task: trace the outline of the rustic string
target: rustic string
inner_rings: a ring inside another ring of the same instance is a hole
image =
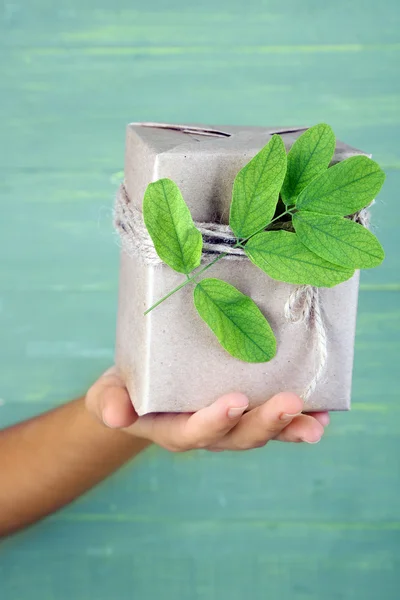
[[[304,324],[313,336],[315,341],[316,353],[315,373],[301,395],[304,400],[308,400],[314,392],[324,373],[328,358],[328,345],[327,334],[321,301],[321,294],[318,288],[308,285],[303,285],[295,288],[289,296],[284,308],[285,317],[289,323]],[[138,256],[145,264],[155,266],[163,264],[156,252],[154,246],[143,221],[142,213],[130,200],[125,185],[122,183],[117,194],[114,212],[114,226],[120,237],[124,251],[129,255]],[[203,237],[203,251],[202,260],[206,261],[210,256],[218,254],[225,254],[224,260],[246,260],[245,252],[240,248],[235,248],[236,238],[228,225],[215,223],[195,222]],[[363,209],[350,217],[356,222],[366,227],[369,225],[369,209]]]
[[[163,264],[156,252],[152,241],[144,224],[141,211],[130,201],[125,185],[121,184],[116,200],[114,211],[114,225],[121,239],[123,249],[130,255],[138,255],[144,263],[155,266]],[[242,260],[247,257],[241,248],[235,248],[236,239],[229,226],[221,224],[196,222],[196,227],[201,231],[203,238],[203,255],[201,259],[205,260],[211,255],[225,253],[228,260]]]
[[[314,337],[316,348],[316,362],[314,375],[306,387],[301,395],[304,400],[308,400],[314,392],[324,373],[328,358],[328,340],[321,300],[321,293],[318,288],[308,285],[304,285],[296,288],[290,295],[285,305],[284,311],[286,319],[292,323],[302,323],[310,330]],[[368,209],[364,208],[352,216],[352,220],[366,227],[369,227],[369,222],[370,214]]]

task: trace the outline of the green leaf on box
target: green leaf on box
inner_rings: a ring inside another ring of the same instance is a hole
[[[254,301],[226,282],[211,277],[200,281],[196,286],[194,292],[194,302],[198,312],[201,317],[214,333],[225,350],[234,357],[243,361],[251,363],[267,362],[276,355],[276,340],[273,332],[268,322]]]
[[[294,204],[297,198],[302,191],[310,182],[327,169],[332,159],[335,149],[336,141],[334,133],[331,127],[327,124],[321,123],[310,128],[301,135],[294,143],[288,154],[287,161],[287,170],[281,193],[282,199],[287,206]]]
[[[245,246],[245,252],[252,262],[275,280],[298,285],[310,285],[320,287],[332,287],[351,278],[354,273],[354,269],[340,267],[325,260],[307,248],[295,233],[284,231],[268,231],[257,234],[248,241]]]
[[[385,174],[376,162],[366,156],[353,156],[333,166],[313,180],[300,194],[295,205],[299,209],[332,215],[347,216],[355,213],[371,203],[381,189],[385,179]]]
[[[363,226],[348,219],[338,216],[324,215],[307,211],[299,211],[293,215],[293,223],[297,234],[302,243],[310,250],[322,258],[339,266],[355,269],[372,268],[379,265],[384,258],[384,250],[375,236]]]
[[[153,183],[150,183],[146,190],[143,202],[143,215],[144,221],[157,253],[161,260],[178,272],[188,274],[200,265],[202,252],[202,236],[200,232],[195,226],[189,210],[177,185],[171,179],[161,179]]]
[[[276,208],[281,187],[285,177],[287,162],[287,157],[285,148],[282,138],[277,135],[273,135],[269,143],[240,170],[234,181],[232,201],[230,211],[230,218],[229,223],[232,230],[238,239],[246,239],[255,233],[263,229],[273,218]]]

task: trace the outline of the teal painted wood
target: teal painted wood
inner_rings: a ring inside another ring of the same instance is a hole
[[[312,124],[321,120],[331,123],[340,138],[373,153],[387,172],[387,183],[374,211],[375,224],[388,256],[383,266],[362,276],[357,337],[352,413],[334,416],[326,438],[317,448],[277,445],[249,453],[214,455],[203,453],[179,456],[153,449],[67,509],[0,545],[0,597],[5,600],[109,600],[173,598],[208,600],[278,597],[282,600],[393,599],[398,597],[400,532],[398,442],[400,431],[400,412],[397,369],[400,346],[399,208],[400,168],[400,65],[399,7],[394,0],[377,3],[338,0],[333,6],[311,0],[205,2],[196,7],[179,0],[153,2],[145,11],[139,1],[69,1],[65,9],[55,2],[28,0],[6,4],[2,15],[0,97],[3,114],[1,138],[1,272],[0,425],[5,425],[27,417],[84,391],[94,378],[112,362],[118,268],[118,245],[110,227],[112,198],[123,167],[124,125],[131,120],[249,124]]]

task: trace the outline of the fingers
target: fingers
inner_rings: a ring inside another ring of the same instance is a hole
[[[184,451],[196,448],[207,448],[214,451],[231,450],[243,450],[264,446],[269,440],[316,443],[321,439],[325,427],[329,422],[329,414],[325,412],[302,414],[303,401],[293,393],[282,393],[278,394],[262,405],[245,414],[248,403],[247,397],[240,393],[233,393],[223,396],[211,405],[193,414],[153,414],[138,418],[124,384],[114,367],[103,374],[89,390],[86,396],[86,404],[89,411],[108,426],[114,428],[121,428],[134,435],[148,439],[172,451]]]
[[[279,393],[267,402],[251,411],[243,416],[237,426],[225,436],[221,443],[213,444],[214,449],[222,447],[225,449],[242,450],[263,446],[270,440],[277,438],[284,429],[300,414],[303,407],[303,402],[299,397],[291,393]]]
[[[287,442],[306,442],[312,444],[319,442],[324,432],[324,425],[314,416],[304,414],[297,417],[274,438],[277,440]]]
[[[236,426],[248,406],[249,402],[246,396],[240,393],[231,393],[220,398],[210,406],[192,415],[188,420],[185,429],[185,434],[190,440],[194,440],[198,447],[205,447],[210,445],[215,441],[226,435],[232,428]]]
[[[141,417],[129,431],[134,434],[151,440],[172,451],[184,451],[197,448],[205,448],[217,442],[227,434],[232,428],[236,426],[248,405],[248,398],[240,393],[232,393],[221,397],[211,405],[193,414],[158,414]]]
[[[311,413],[306,413],[304,414],[308,414],[315,419],[322,425],[325,427],[330,424],[330,417],[328,412],[315,412]]]
[[[133,424],[138,418],[132,404],[127,390],[115,367],[113,367],[104,373],[89,390],[86,395],[86,403],[87,409],[107,426],[113,428],[126,428]]]

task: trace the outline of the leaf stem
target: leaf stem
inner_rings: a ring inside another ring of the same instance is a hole
[[[250,239],[259,233],[263,231],[273,223],[281,218],[287,214],[292,214],[292,212],[288,209],[285,210],[285,211],[273,219],[265,226],[261,228],[247,238],[240,241],[241,245],[242,244],[246,243]]]
[[[215,258],[212,262],[208,264],[199,271],[190,276],[187,274],[187,279],[159,300],[144,312],[144,315],[146,315],[163,302],[178,291],[196,279],[200,275],[206,271],[211,267],[218,261],[227,255],[227,253],[222,253]]]
[[[225,252],[220,254],[213,260],[197,272],[190,276],[186,274],[187,279],[164,296],[144,312],[145,316],[178,291],[184,287],[188,284],[192,282],[199,276],[209,269],[217,262],[229,254]],[[244,248],[244,244],[250,239],[262,231],[267,227],[265,225],[247,238],[239,241],[232,247],[235,248]],[[270,221],[267,226],[274,222],[278,220],[287,214],[292,214],[290,210],[286,209],[285,211]]]

